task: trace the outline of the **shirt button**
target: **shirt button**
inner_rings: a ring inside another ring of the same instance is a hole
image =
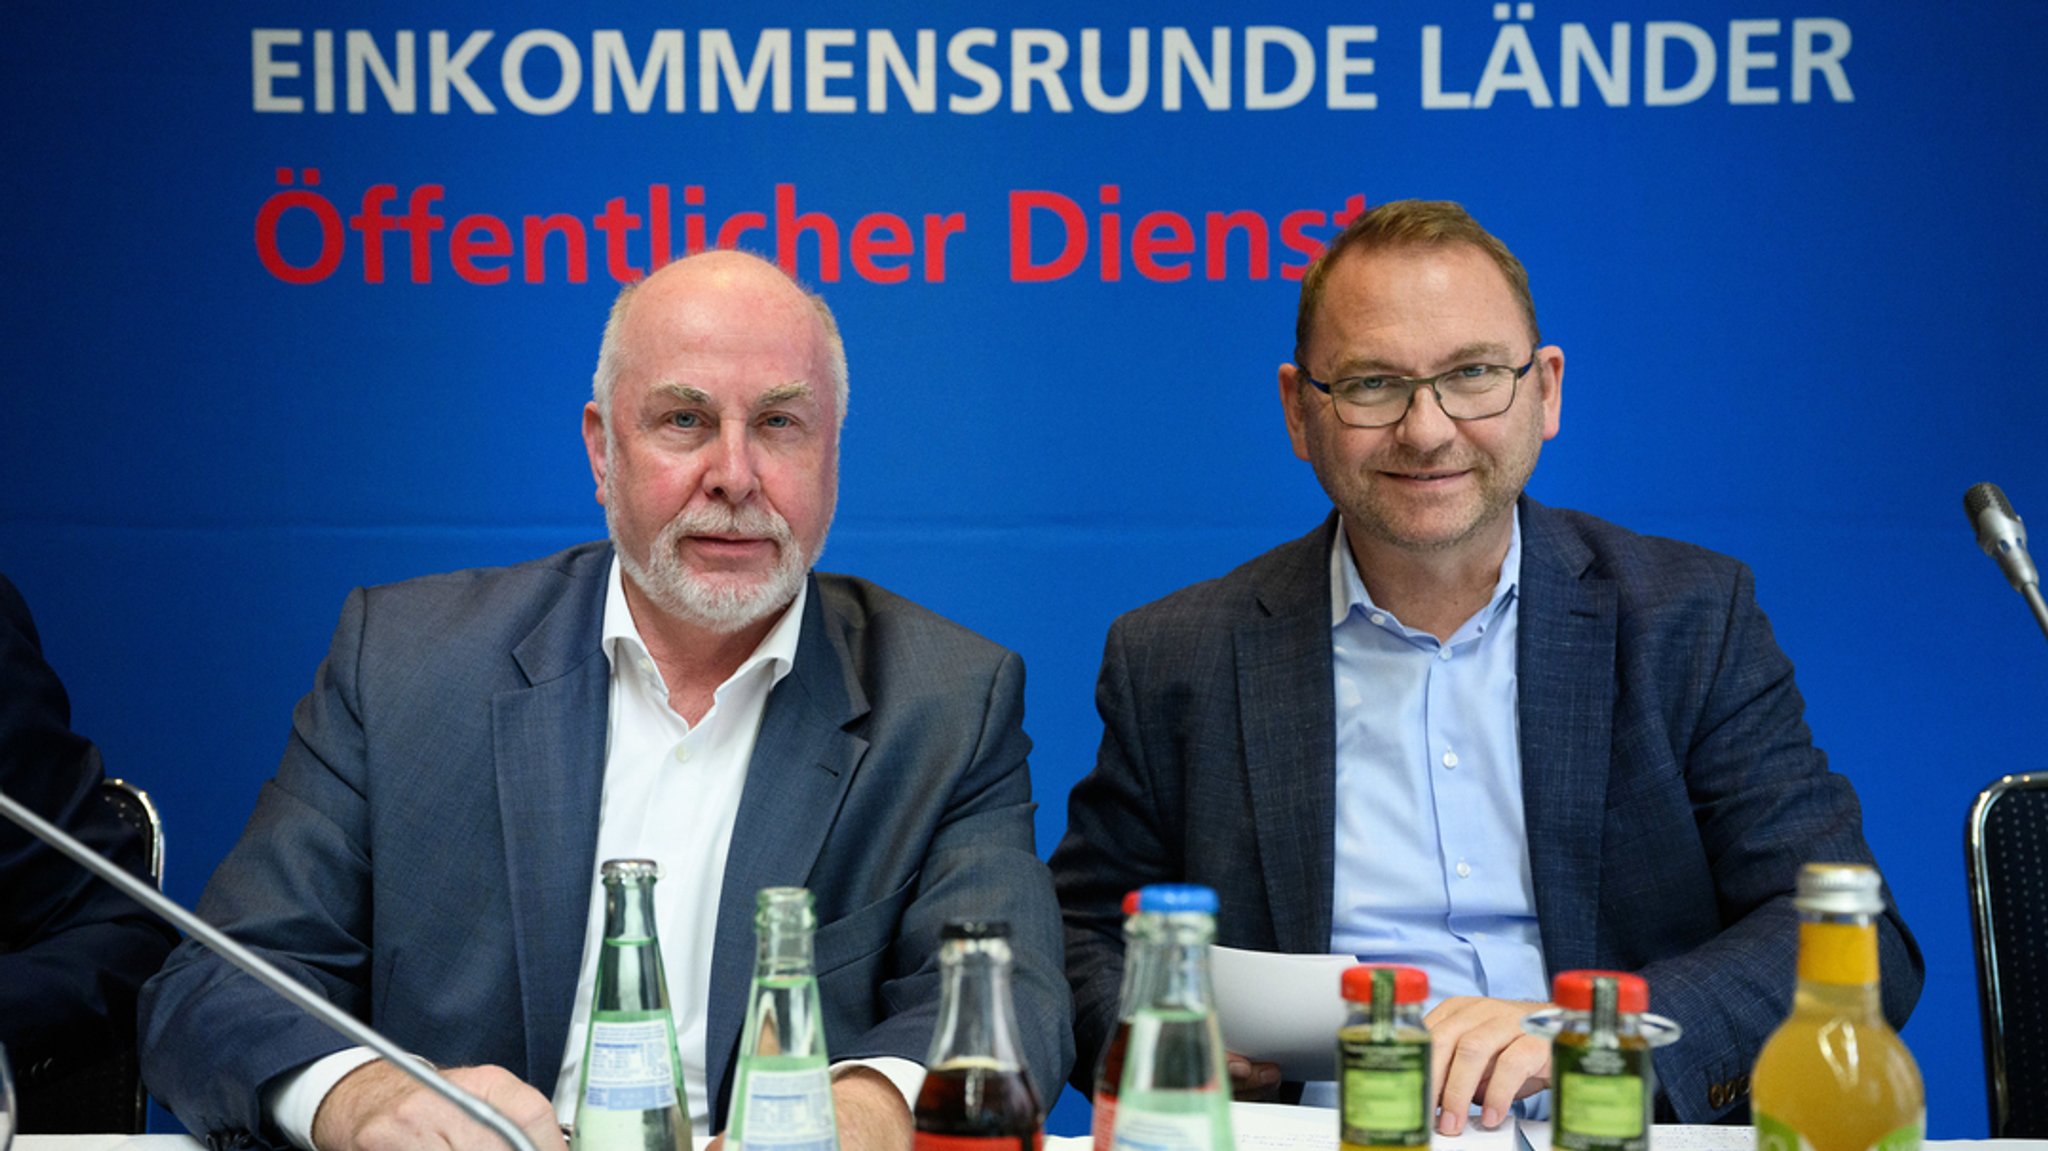
[[[1377,626],[1383,626],[1386,620],[1385,614],[1376,612],[1369,617],[1371,623]]]
[[[680,763],[687,762],[689,757],[687,745],[679,743],[675,748],[673,754],[674,759]]]
[[[1438,658],[1446,662],[1452,658],[1452,651],[1448,648],[1439,649]]]
[[[1461,878],[1466,878],[1470,876],[1472,870],[1469,864],[1461,859],[1456,866],[1455,870],[1457,875]]]
[[[1453,752],[1446,752],[1442,757],[1442,763],[1445,768],[1454,769],[1459,765],[1459,757]]]

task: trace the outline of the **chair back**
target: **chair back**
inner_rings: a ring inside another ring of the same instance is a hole
[[[2048,1066],[2048,772],[2004,777],[1985,788],[1976,799],[1965,831],[1973,927],[1977,950],[1991,1138],[2048,1138]]]
[[[160,814],[147,792],[123,779],[107,778],[102,781],[102,797],[114,810],[118,818],[141,838],[146,851],[149,877],[161,892],[163,884],[164,862],[164,839]]]
[[[17,1068],[24,1132],[39,1134],[143,1134],[147,1125],[147,1098],[141,1081],[138,1055],[132,1036],[124,1046],[98,1052],[50,1057],[30,1067]],[[161,891],[163,878],[164,840],[159,812],[145,791],[122,779],[103,779],[99,796],[140,840],[147,859],[149,877]]]

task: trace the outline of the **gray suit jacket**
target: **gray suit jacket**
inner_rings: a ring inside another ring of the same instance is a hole
[[[599,646],[610,546],[592,543],[517,567],[461,572],[351,593],[315,687],[299,704],[286,751],[243,836],[206,888],[201,913],[407,1048],[442,1065],[499,1063],[552,1094],[567,1037],[590,898],[607,731],[609,663]],[[669,875],[662,883],[720,884],[707,1049],[714,1115],[722,1126],[754,956],[753,895],[763,885],[808,885],[817,899],[815,954],[833,1057],[925,1056],[936,1017],[938,931],[948,917],[1006,918],[1012,924],[1021,1040],[1038,1083],[1057,1086],[1071,1062],[1070,1002],[1060,971],[1060,931],[1048,877],[1035,852],[1018,657],[864,580],[814,575],[793,668],[769,697],[722,876]],[[264,1131],[258,1091],[275,1078],[348,1043],[189,942],[143,991],[143,1065],[147,1084],[196,1132]]]
[[[1637,535],[1591,517],[1523,500],[1517,697],[1526,827],[1547,972],[1603,967],[1641,972],[1651,983],[1651,1009],[1681,1022],[1686,1038],[1657,1055],[1660,1115],[1695,1124],[1726,1116],[1742,1103],[1758,1049],[1790,1008],[1797,934],[1790,896],[1798,866],[1809,860],[1871,861],[1852,788],[1813,746],[1791,670],[1753,596],[1751,574],[1738,562],[1687,544]],[[1141,883],[1184,880],[1215,886],[1221,898],[1218,942],[1253,949],[1323,953],[1331,941],[1335,792],[1334,707],[1328,563],[1335,516],[1305,537],[1118,619],[1109,636],[1097,694],[1105,729],[1096,769],[1071,792],[1068,833],[1051,861],[1067,925],[1067,966],[1077,1000],[1078,1084],[1086,1080],[1114,1021],[1121,968],[1119,898]],[[1917,998],[1924,969],[1915,943],[1894,910],[1880,926],[1886,1014],[1901,1024]]]

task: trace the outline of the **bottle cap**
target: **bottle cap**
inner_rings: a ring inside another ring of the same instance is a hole
[[[1426,973],[1412,966],[1380,965],[1359,965],[1347,969],[1343,974],[1341,984],[1343,998],[1356,1002],[1371,1002],[1374,991],[1374,972],[1389,971],[1394,975],[1394,1001],[1399,1004],[1420,1003],[1426,999],[1428,992],[1428,979]]]
[[[1008,939],[1010,935],[1010,924],[1005,920],[951,920],[944,924],[941,931],[941,940],[971,940]]]
[[[1880,877],[1874,868],[1863,863],[1806,863],[1798,877],[1795,905],[1801,911],[1823,914],[1879,914],[1884,910]]]
[[[1616,985],[1616,1009],[1623,1014],[1640,1014],[1648,1009],[1648,986],[1641,976],[1623,972],[1600,970],[1575,970],[1560,973],[1555,977],[1552,998],[1559,1006],[1572,1011],[1587,1012],[1592,1010],[1594,981],[1599,978],[1612,978]]]
[[[662,871],[657,861],[644,859],[616,859],[605,861],[601,867],[601,878],[608,883],[620,883],[661,878]]]
[[[1206,886],[1187,884],[1159,884],[1146,886],[1139,891],[1139,909],[1144,912],[1157,913],[1174,913],[1195,912],[1214,915],[1219,907],[1215,890]]]
[[[1137,913],[1139,906],[1139,890],[1133,889],[1124,896],[1122,902],[1122,913],[1127,918]]]

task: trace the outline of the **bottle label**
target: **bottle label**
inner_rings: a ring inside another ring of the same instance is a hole
[[[744,1112],[739,1125],[742,1148],[774,1148],[778,1151],[837,1151],[837,1134],[833,1119],[829,1074],[822,1062],[815,1068],[793,1070],[747,1069],[744,1080]]]
[[[1758,1151],[1814,1151],[1813,1144],[1793,1127],[1766,1114],[1758,1113],[1754,1117],[1756,1126]],[[1924,1127],[1924,1110],[1915,1121],[1889,1132],[1870,1145],[1869,1151],[1921,1151]]]
[[[1343,1143],[1380,1147],[1391,1146],[1426,1146],[1430,1141],[1427,1100],[1428,1047],[1426,1043],[1394,1042],[1370,1042],[1342,1040],[1339,1044],[1342,1071],[1340,1137]]]
[[[1605,1140],[1623,1140],[1639,1138],[1644,1130],[1644,1101],[1642,1080],[1626,1075],[1610,1076],[1567,1073],[1561,1079],[1560,1124],[1570,1132]]]
[[[1215,1151],[1217,1134],[1213,1119],[1207,1107],[1187,1112],[1166,1112],[1140,1108],[1126,1099],[1120,1101],[1113,1137],[1113,1151]]]
[[[950,1136],[919,1131],[914,1133],[912,1151],[1043,1151],[1043,1129],[1036,1129],[1028,1141],[1021,1135],[977,1136]]]
[[[1552,1145],[1560,1151],[1648,1151],[1653,1072],[1648,1047],[1592,1048],[1559,1042],[1552,1047],[1556,1072],[1556,1108]]]
[[[1092,1151],[1112,1151],[1117,1103],[1115,1095],[1097,1091],[1092,1103],[1091,1126],[1091,1137]]]
[[[664,1019],[625,1022],[595,1020],[591,1021],[588,1065],[585,1069],[585,1106],[601,1110],[636,1111],[677,1106],[676,1080],[668,1024]]]

